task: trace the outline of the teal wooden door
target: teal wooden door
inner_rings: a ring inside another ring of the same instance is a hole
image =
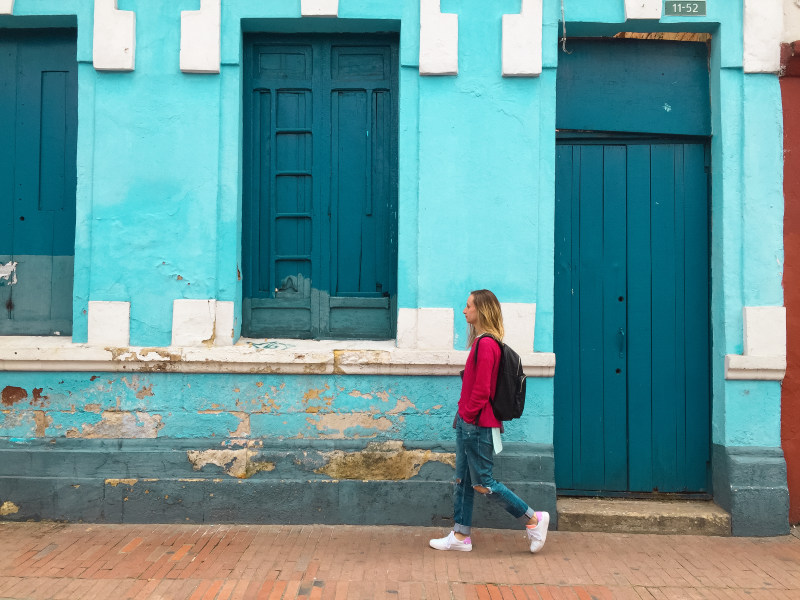
[[[709,491],[710,401],[708,182],[705,143],[664,140],[600,140],[562,140],[557,147],[556,194],[555,323],[555,430],[556,483],[561,492],[590,493],[668,492],[701,493]]]
[[[397,39],[385,36],[333,37],[253,37],[246,38],[245,119],[245,173],[243,219],[243,332],[250,337],[393,338],[395,326],[397,231]]]
[[[31,335],[71,334],[75,219],[77,123],[77,67],[75,30],[52,30],[42,31],[4,30],[0,34],[0,334]]]

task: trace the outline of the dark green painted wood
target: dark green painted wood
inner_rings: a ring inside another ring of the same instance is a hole
[[[394,310],[396,294],[397,146],[397,40],[389,36],[368,36],[357,39],[343,36],[311,37],[250,36],[246,41],[245,124],[245,170],[243,243],[244,335],[255,336],[362,338],[391,338],[394,334]]]
[[[582,130],[706,136],[711,134],[708,60],[710,51],[705,43],[698,43],[604,38],[600,39],[570,39],[567,45],[569,53],[558,52],[556,127],[560,130]]]
[[[0,263],[16,262],[16,284],[0,280],[0,334],[67,335],[71,334],[73,265],[75,227],[77,123],[77,55],[75,30],[3,30],[0,38],[0,165]]]
[[[652,289],[651,285],[653,267],[650,254],[651,242],[651,228],[640,224],[650,222],[651,207],[650,194],[651,145],[645,144],[628,146],[628,170],[627,174],[628,206],[627,239],[628,244],[627,265],[629,276],[627,283],[628,332],[628,355],[636,358],[638,365],[651,365],[653,356],[652,320]],[[651,440],[652,404],[649,400],[653,384],[652,368],[628,368],[628,393],[631,399],[628,410],[628,444],[637,451],[629,453],[630,490],[648,492],[655,488],[652,469],[653,453]]]
[[[705,144],[620,140],[587,140],[560,144],[557,151],[556,222],[555,350],[557,355],[555,429],[556,482],[560,489],[582,492],[704,492],[709,489],[708,476],[710,415],[708,252],[708,190]]]

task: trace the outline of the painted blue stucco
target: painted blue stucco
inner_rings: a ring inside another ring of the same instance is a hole
[[[459,14],[459,76],[419,76],[419,0],[339,0],[339,19],[301,19],[300,0],[222,0],[221,73],[201,75],[179,71],[180,12],[200,8],[200,0],[118,0],[119,9],[136,11],[136,69],[132,72],[100,72],[92,64],[93,1],[87,0],[15,0],[13,16],[0,16],[0,28],[77,27],[79,94],[73,343],[87,342],[89,300],[131,302],[130,345],[160,347],[171,344],[174,299],[215,299],[234,303],[234,339],[241,334],[242,122],[242,32],[400,32],[400,65],[397,304],[401,308],[452,308],[455,314],[455,349],[464,349],[467,331],[460,313],[470,289],[490,287],[504,303],[536,303],[535,351],[553,352],[553,319],[556,74],[562,55],[559,36],[610,36],[622,31],[691,31],[711,33],[709,69],[711,109],[711,236],[712,442],[721,447],[779,448],[780,442],[780,386],[777,382],[725,380],[724,356],[744,352],[742,307],[782,305],[782,141],[780,92],[777,75],[743,73],[742,3],[709,2],[706,18],[665,17],[660,21],[624,22],[624,1],[572,0],[563,4],[556,0],[543,0],[543,72],[538,78],[501,77],[501,17],[519,11],[520,0],[442,0],[442,11]],[[324,438],[435,441],[452,440],[450,425],[458,392],[458,378],[447,376],[262,375],[154,373],[138,374],[1,372],[0,386],[26,389],[27,399],[0,407],[0,438],[7,440],[91,435],[197,439],[241,437],[252,439]],[[553,444],[553,386],[551,378],[531,378],[525,418],[506,427],[508,441],[548,446]],[[103,412],[130,415],[111,425]]]

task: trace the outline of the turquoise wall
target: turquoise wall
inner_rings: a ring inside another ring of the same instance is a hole
[[[456,348],[463,348],[466,332],[459,314],[469,289],[490,286],[504,302],[537,302],[535,350],[552,352],[555,80],[562,30],[560,1],[544,0],[543,74],[537,78],[501,78],[501,14],[519,11],[520,0],[442,0],[442,11],[459,13],[459,76],[419,77],[419,5],[418,1],[340,0],[340,19],[300,19],[300,0],[224,0],[222,4],[222,67],[219,75],[184,74],[179,71],[180,11],[199,9],[199,0],[119,0],[119,9],[136,11],[136,70],[130,73],[97,72],[92,65],[92,2],[85,0],[16,0],[13,17],[0,17],[0,27],[77,25],[80,94],[73,342],[86,342],[88,300],[119,300],[131,302],[131,345],[164,347],[170,343],[173,299],[190,298],[234,301],[236,316],[241,310],[241,31],[399,31],[401,43],[399,150],[399,307],[452,307],[456,315]],[[711,34],[712,155],[712,234],[713,442],[728,446],[779,446],[779,385],[774,382],[733,382],[724,380],[724,355],[743,351],[742,306],[782,305],[782,175],[780,99],[777,76],[742,73],[742,3],[708,3],[708,18],[624,24],[623,2],[566,1],[566,35],[611,35],[622,29],[704,31]],[[331,389],[333,414],[358,412],[352,389],[414,399],[415,409],[403,416],[383,414],[392,401],[371,404],[392,426],[376,435],[438,440],[458,383],[450,378],[333,377],[310,380],[287,375],[280,419],[271,413],[252,412],[252,435],[318,434],[303,411],[302,395],[314,387]],[[137,406],[134,392],[113,375],[110,391],[132,410],[160,411],[188,393],[186,404],[158,429],[158,435],[222,435],[237,422],[233,416],[199,416],[210,388],[223,390],[218,401],[232,415],[242,388],[248,402],[257,396],[257,376],[152,374],[140,376],[155,391]],[[24,437],[38,431],[50,436],[97,425],[102,413],[69,408],[73,403],[106,405],[106,392],[77,374],[2,374],[0,386],[47,390],[53,422],[37,430],[35,407],[12,407],[3,413],[2,437]],[[542,379],[529,383],[530,414],[509,428],[510,439],[552,444],[552,380]],[[368,430],[356,427],[345,434],[356,436]],[[278,375],[262,384],[275,387]]]

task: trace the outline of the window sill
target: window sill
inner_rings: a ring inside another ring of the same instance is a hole
[[[48,337],[0,336],[0,371],[127,372],[311,374],[451,376],[458,374],[465,364],[467,352],[454,350],[426,350],[397,348],[394,340],[379,341],[303,340],[271,340],[241,339],[231,347],[107,347],[73,344],[70,338]],[[522,356],[524,370],[529,377],[553,377],[555,368],[555,354],[531,352]]]

